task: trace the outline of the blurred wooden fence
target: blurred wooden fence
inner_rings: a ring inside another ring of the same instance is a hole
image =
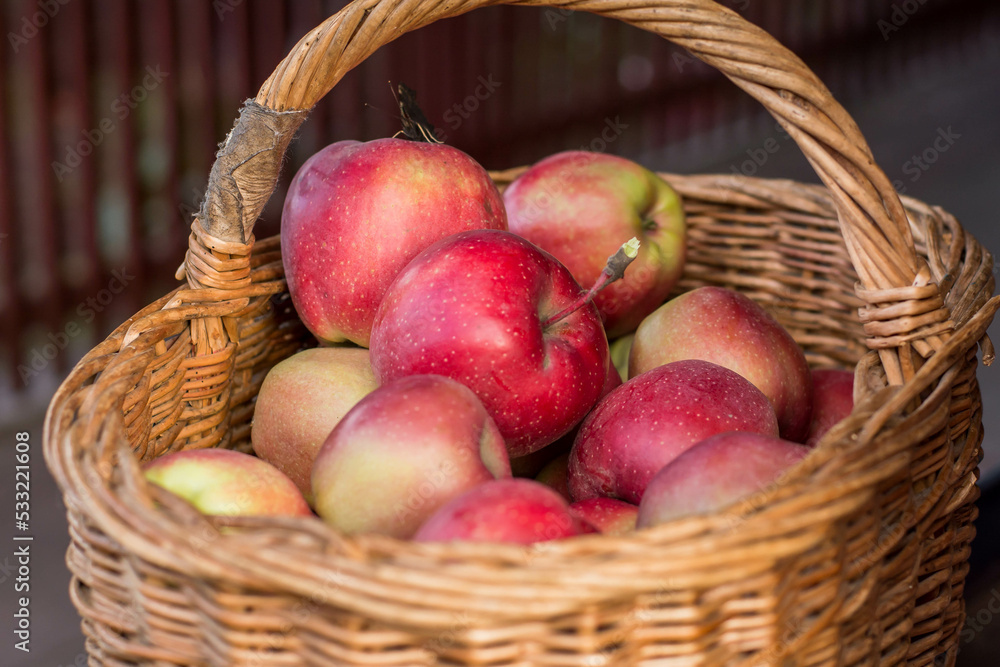
[[[172,275],[184,252],[191,213],[198,205],[217,144],[226,135],[242,101],[253,94],[294,42],[344,3],[303,0],[17,0],[4,2],[0,15],[0,183],[0,336],[4,346],[0,382],[8,393],[52,386],[76,359],[116,325],[174,284]],[[761,113],[754,103],[713,71],[661,39],[615,22],[559,10],[494,7],[442,22],[403,37],[354,70],[313,112],[290,153],[285,180],[309,154],[334,139],[390,136],[398,127],[389,82],[403,81],[416,90],[427,114],[451,142],[493,169],[526,163],[557,150],[589,146],[631,156]],[[838,96],[875,94],[897,74],[908,57],[938,42],[956,42],[975,26],[975,11],[989,3],[955,0],[723,0],[807,59]],[[277,232],[281,190],[261,218],[260,235]],[[631,129],[614,135],[613,145],[598,146],[603,128],[620,121]]]

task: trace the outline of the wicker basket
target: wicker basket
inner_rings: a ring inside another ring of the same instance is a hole
[[[723,514],[682,520],[620,538],[592,536],[536,545],[414,544],[377,536],[344,537],[315,519],[209,519],[143,480],[138,463],[167,452],[202,447],[248,448],[255,395],[268,368],[312,341],[292,311],[283,280],[278,238],[254,241],[251,227],[275,185],[284,150],[306,113],[350,68],[401,33],[490,1],[358,0],[305,36],[247,105],[218,157],[181,273],[187,283],[134,315],[80,362],[57,392],[46,417],[45,456],[66,498],[70,530],[71,597],[81,614],[92,664],[235,665],[710,665],[733,664],[833,665],[954,664],[963,616],[962,592],[974,520],[982,409],[975,373],[977,342],[988,362],[993,350],[985,331],[996,310],[991,256],[945,211],[897,196],[850,117],[801,61],[752,24],[708,0],[584,0],[567,6],[617,18],[669,38],[720,70],[774,114],[808,157],[826,187],[740,177],[666,175],[685,199],[690,229],[689,261],[682,288],[714,283],[742,290],[769,308],[803,345],[813,366],[856,367],[856,408],[787,479]],[[494,175],[502,186],[517,171]]]

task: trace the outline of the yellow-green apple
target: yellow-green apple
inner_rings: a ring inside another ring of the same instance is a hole
[[[524,456],[556,440],[576,425],[596,402],[607,379],[609,361],[607,340],[597,310],[564,266],[547,253],[522,238],[505,231],[479,230],[454,235],[432,245],[405,267],[389,289],[376,314],[371,341],[371,357],[376,376],[382,383],[412,374],[437,373],[458,380],[476,392],[504,436],[511,457]]]
[[[628,370],[630,350],[634,339],[634,334],[628,334],[610,342],[609,346],[612,363],[619,375],[621,380],[624,381],[628,379]]]
[[[721,366],[701,360],[684,360],[660,366],[630,379],[603,399],[584,420],[570,454],[569,471],[569,489],[574,500],[581,501],[597,496],[606,496],[638,504],[649,482],[658,470],[697,442],[713,434],[734,430],[752,431],[777,436],[778,428],[773,408],[763,393],[738,374]]]
[[[360,348],[330,347],[304,350],[278,363],[266,375],[258,393],[251,431],[251,439],[254,451],[260,458],[272,464],[291,478],[310,502],[312,498],[311,471],[316,455],[333,428],[359,400],[376,388],[377,384],[370,364],[368,350]]]
[[[807,447],[771,436],[741,432],[727,432],[710,437],[698,443],[680,455],[658,472],[651,481],[639,506],[637,528],[644,528],[660,524],[681,517],[718,511],[739,500],[778,484],[787,470],[804,458],[809,451]]]
[[[637,259],[624,279],[610,286],[595,298],[609,337],[613,338],[634,330],[643,318],[662,304],[681,274],[684,266],[686,229],[684,212],[679,196],[663,179],[635,162],[612,155],[580,151],[567,151],[541,160],[515,179],[503,193],[510,231],[522,236],[552,254],[564,264],[581,285],[592,285],[604,267],[605,258],[629,237],[637,236],[642,243]]]
[[[450,499],[489,480],[510,476],[509,458],[500,432],[475,395],[466,387],[449,378],[433,375],[414,375],[386,383],[358,402],[329,434],[313,465],[312,482],[316,512],[327,522],[347,534],[378,533],[409,539],[427,517]]]
[[[853,394],[854,372],[837,369],[813,369],[812,373],[813,389],[813,406],[811,424],[805,444],[811,447],[816,445],[824,434],[853,411]]]
[[[746,296],[726,288],[710,286],[699,288],[676,297],[648,316],[638,328],[630,351],[629,374],[634,376],[661,365],[684,359],[701,359],[721,365],[744,376],[765,394],[774,406],[782,438],[798,442],[804,441],[809,429],[812,401],[812,382],[808,365],[802,350],[788,332],[758,304]]]
[[[569,453],[567,452],[558,456],[543,467],[535,478],[539,482],[554,489],[564,498],[568,501],[572,501],[568,485],[568,467]]]
[[[592,532],[595,530],[569,511],[569,503],[551,488],[532,480],[514,478],[487,482],[455,498],[444,505],[423,524],[414,536],[414,541],[431,542],[457,541],[502,542],[525,544],[565,538]]]
[[[175,452],[154,459],[143,466],[144,475],[147,480],[185,499],[205,515],[243,516],[313,516],[309,506],[295,484],[284,474],[270,464],[249,454],[223,449],[200,449]]]
[[[550,462],[563,453],[568,453],[573,441],[569,439],[568,446],[564,441],[567,436],[563,436],[555,442],[531,453],[526,455],[510,459],[513,477],[533,478]]]
[[[398,272],[423,249],[439,239],[461,231],[481,228],[508,229],[501,196],[485,170],[467,154],[446,145],[387,138],[368,142],[342,141],[329,145],[308,159],[292,180],[284,205],[281,223],[282,258],[291,299],[302,321],[319,340],[330,342],[349,340],[367,347],[374,314],[386,290]]]
[[[572,446],[575,429],[554,442],[529,454],[511,459],[512,472],[514,477],[535,478],[549,463],[563,454],[568,454]]]
[[[602,534],[621,535],[635,531],[638,509],[636,505],[616,499],[599,496],[570,504],[570,510],[594,527]]]

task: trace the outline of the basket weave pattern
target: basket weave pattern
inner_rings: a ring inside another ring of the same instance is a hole
[[[963,615],[962,592],[975,514],[982,406],[975,377],[977,342],[993,358],[985,331],[1000,302],[993,298],[992,258],[948,213],[913,200],[899,201],[850,117],[798,59],[734,14],[707,0],[659,0],[646,6],[625,0],[590,0],[572,6],[630,22],[676,41],[716,67],[770,109],[806,154],[826,187],[740,177],[664,175],[683,196],[689,223],[689,257],[681,290],[714,283],[742,290],[770,310],[806,350],[811,365],[856,367],[855,409],[788,478],[722,514],[682,520],[622,538],[592,536],[538,545],[412,544],[378,536],[343,537],[316,520],[206,517],[141,478],[139,463],[170,451],[223,446],[248,451],[253,402],[265,374],[275,363],[314,342],[292,312],[276,237],[255,242],[252,225],[273,187],[284,149],[307,110],[353,66],[400,33],[487,3],[369,0],[352,4],[303,38],[263,87],[222,150],[180,274],[187,283],[133,316],[79,363],[54,397],[46,421],[45,456],[64,493],[70,521],[71,596],[82,616],[92,659],[96,664],[272,665],[546,665],[723,664],[857,665],[954,663]],[[493,174],[501,188],[517,174],[516,170]]]

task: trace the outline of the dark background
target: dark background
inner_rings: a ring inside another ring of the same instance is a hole
[[[0,5],[0,260],[0,469],[12,469],[14,431],[29,431],[33,445],[33,653],[0,658],[2,664],[79,665],[85,660],[78,619],[69,601],[63,556],[68,540],[62,501],[41,459],[41,418],[49,397],[77,359],[127,317],[174,286],[173,272],[183,257],[191,214],[200,201],[215,151],[239,111],[298,38],[344,4],[340,2],[256,0],[4,0]],[[743,171],[761,176],[817,181],[796,147],[782,139],[769,115],[721,76],[657,37],[609,20],[557,10],[496,7],[436,24],[397,40],[356,69],[314,110],[289,154],[283,183],[313,151],[336,139],[389,136],[399,128],[389,82],[406,82],[449,141],[491,169],[527,164],[553,152],[590,145],[610,120],[623,130],[605,149],[658,169],[687,173]],[[1000,9],[995,2],[968,0],[730,0],[723,3],[769,31],[807,61],[857,120],[882,168],[905,194],[946,208],[989,248],[1000,247],[994,199],[1000,187]],[[1000,376],[995,368],[980,371],[985,428],[982,511],[967,591],[969,621],[962,635],[962,665],[1000,665],[999,625],[991,625],[1000,610],[1000,434]],[[7,562],[0,557],[0,617],[10,619],[14,596]],[[283,184],[258,225],[257,237],[277,233]],[[772,137],[781,147],[758,166],[746,161]],[[932,149],[941,131],[954,137],[946,152]],[[5,511],[2,535],[14,533]],[[5,474],[4,502],[14,503]],[[0,656],[16,653],[4,638]],[[927,157],[924,170],[913,159]]]

